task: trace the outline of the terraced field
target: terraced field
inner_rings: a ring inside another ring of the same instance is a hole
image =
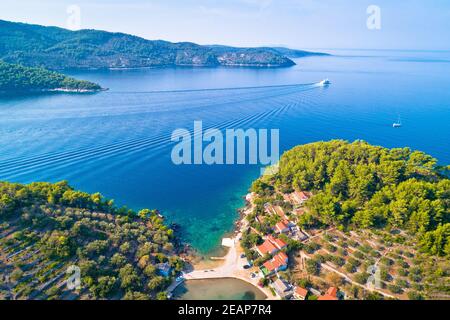
[[[118,209],[113,206],[111,201],[104,199],[98,194],[93,195],[73,190],[64,182],[56,184],[36,183],[29,185],[10,184],[1,182],[0,187],[0,299],[116,299],[129,298],[137,299],[166,298],[164,290],[183,266],[183,262],[175,253],[178,244],[174,236],[174,232],[165,225],[163,219],[156,210],[143,210],[137,213],[125,208]],[[73,283],[78,271],[80,286],[75,288],[66,284]]]

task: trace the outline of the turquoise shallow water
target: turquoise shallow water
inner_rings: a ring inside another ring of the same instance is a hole
[[[450,161],[450,52],[335,51],[333,57],[314,57],[298,60],[298,65],[287,69],[201,68],[148,69],[142,70],[72,72],[78,77],[98,82],[111,90],[93,95],[47,95],[0,99],[0,179],[20,182],[69,180],[75,187],[91,192],[99,191],[119,203],[135,208],[158,207],[171,219],[181,225],[185,238],[204,254],[216,249],[224,233],[232,230],[242,199],[260,168],[252,165],[218,166],[174,166],[170,158],[171,147],[170,134],[176,127],[192,130],[193,120],[202,120],[205,127],[225,128],[279,128],[281,149],[286,150],[298,144],[338,138],[353,140],[360,139],[388,147],[408,146],[428,152],[447,165]],[[310,84],[327,77],[332,80],[330,88],[319,88]],[[402,117],[403,128],[395,130],[391,126],[398,116]]]

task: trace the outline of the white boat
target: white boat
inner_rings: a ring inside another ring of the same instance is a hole
[[[402,127],[402,123],[400,117],[399,117],[398,121],[394,123],[393,124],[393,128],[398,128]]]
[[[323,86],[327,86],[331,84],[331,81],[329,79],[325,79],[319,82],[319,85],[325,87]]]

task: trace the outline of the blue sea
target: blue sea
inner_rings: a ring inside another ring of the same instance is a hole
[[[450,52],[409,51],[323,50],[334,55],[298,59],[296,67],[279,69],[232,68],[178,68],[69,72],[74,76],[99,83],[110,91],[87,95],[55,94],[0,99],[0,180],[20,182],[68,180],[74,187],[89,192],[100,192],[120,205],[126,205],[134,209],[158,208],[172,221],[179,224],[184,238],[205,255],[217,249],[224,234],[233,230],[238,211],[252,181],[259,176],[261,167],[254,165],[189,165],[175,166],[171,160],[172,143],[170,137],[173,130],[180,128],[192,130],[194,121],[201,120],[204,127],[244,129],[253,128],[280,129],[280,149],[284,151],[299,144],[332,139],[362,140],[387,147],[408,147],[425,151],[438,159],[441,164],[450,164]],[[327,77],[332,83],[327,89],[313,84]],[[404,127],[395,129],[391,126],[400,118]]]

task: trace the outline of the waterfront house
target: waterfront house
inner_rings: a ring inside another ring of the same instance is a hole
[[[271,284],[276,293],[279,297],[283,299],[287,299],[291,297],[293,293],[290,285],[288,284],[283,280],[279,278],[276,280]]]
[[[260,268],[261,272],[263,273],[264,277],[267,277],[273,275],[278,272],[287,270],[288,266],[288,257],[284,252],[280,252],[274,256],[271,260],[265,262]]]
[[[293,294],[295,299],[298,300],[306,300],[308,294],[308,290],[304,288],[300,287],[296,287]]]

